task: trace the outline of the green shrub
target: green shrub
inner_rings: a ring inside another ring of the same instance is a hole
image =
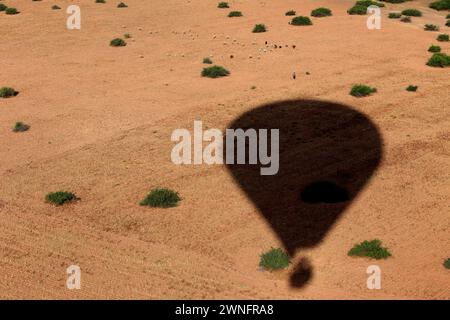
[[[0,89],[0,98],[9,98],[17,95],[19,93],[12,88],[8,87],[3,87],[1,88]]]
[[[164,188],[157,188],[153,190],[147,195],[145,199],[140,202],[140,206],[146,206],[164,208],[168,208],[177,206],[179,201],[181,200],[178,193],[172,190]]]
[[[436,53],[441,52],[441,47],[439,46],[431,45],[428,50],[428,52]]]
[[[295,16],[296,15],[296,11],[292,10],[290,10],[286,12],[285,15],[288,16]]]
[[[218,4],[218,8],[229,8],[229,4],[226,2],[219,2]]]
[[[239,11],[231,11],[228,15],[228,17],[241,17],[242,15],[243,14]]]
[[[285,253],[282,249],[278,248],[277,249],[273,248],[267,252],[262,254],[260,258],[259,266],[265,269],[270,271],[275,270],[284,269],[288,267],[290,263],[289,255]]]
[[[59,10],[62,8],[57,5],[54,5],[50,8],[53,10]]]
[[[106,1],[104,0],[97,0],[94,2],[99,3],[106,3]]]
[[[411,18],[412,17],[406,16],[404,17],[403,17],[399,20],[402,22],[406,23],[410,23],[412,21]]]
[[[228,76],[230,73],[228,70],[220,66],[211,66],[213,67],[204,68],[201,74],[202,78],[203,77],[215,78]]]
[[[322,7],[312,10],[311,15],[311,16],[316,17],[321,17],[332,16],[332,11],[330,9]]]
[[[214,62],[208,57],[207,57],[203,59],[203,63],[206,64],[211,64]]]
[[[368,257],[376,259],[385,259],[391,256],[391,255],[387,248],[381,247],[381,241],[377,239],[369,241],[364,241],[359,244],[355,245],[352,249],[349,250],[348,254],[349,256],[364,257]]]
[[[424,29],[426,31],[437,31],[439,30],[439,26],[432,24],[425,24]]]
[[[390,12],[388,16],[388,18],[393,19],[397,19],[401,18],[401,13],[394,12]]]
[[[129,39],[132,38],[131,34],[127,33],[125,33],[124,36],[125,39]]]
[[[446,17],[446,19],[450,19],[450,15],[449,13]]]
[[[394,4],[401,3],[408,1],[411,1],[409,0],[379,0],[381,1],[391,3],[396,3]]]
[[[63,205],[64,203],[72,201],[77,199],[76,195],[70,192],[63,191],[59,191],[57,192],[53,192],[46,195],[46,200],[51,203],[55,204],[57,206]]]
[[[377,1],[367,0],[358,0],[355,5],[358,6],[363,6],[367,8],[370,6],[373,6],[384,7],[386,6],[382,3]]]
[[[122,39],[120,38],[116,38],[112,40],[111,39],[110,46],[117,47],[126,46],[126,42]]]
[[[367,13],[367,7],[360,5],[355,5],[346,12],[351,15],[366,15]]]
[[[353,86],[350,92],[350,95],[357,97],[363,97],[368,96],[373,93],[377,92],[377,89],[375,88],[370,87],[366,85],[360,84]]]
[[[445,260],[443,264],[446,269],[450,269],[450,258],[449,258]]]
[[[439,36],[438,34],[437,40],[441,42],[448,42],[449,40],[449,35],[447,34],[440,34]]]
[[[16,123],[13,129],[13,132],[24,132],[28,130],[29,130],[30,126],[26,124],[25,124],[22,122],[16,122]]]
[[[427,65],[433,67],[442,67],[440,68],[449,67],[450,65],[450,56],[444,53],[434,53],[432,57],[428,60]]]
[[[4,11],[8,8],[7,7],[5,4],[1,3],[0,4],[0,12],[3,11]]]
[[[120,8],[126,8],[129,6],[122,2],[118,4],[117,7]]]
[[[17,9],[16,8],[8,7],[7,9],[6,7],[5,14],[10,15],[14,15],[19,13]]]
[[[297,16],[293,18],[291,22],[292,25],[299,26],[312,25],[312,22],[309,17],[303,16]]]
[[[407,91],[412,92],[416,92],[418,88],[418,86],[410,85],[406,88]]]
[[[267,30],[266,26],[263,24],[256,24],[253,29],[252,32],[255,33],[259,33],[266,32]]]
[[[447,20],[445,25],[448,27],[450,27],[450,19],[448,20]]]
[[[422,15],[421,11],[420,11],[416,9],[406,9],[402,11],[402,14],[406,16],[408,16],[421,17]]]
[[[450,10],[450,0],[438,0],[440,1],[435,1],[430,4],[429,7],[432,8],[436,10]]]

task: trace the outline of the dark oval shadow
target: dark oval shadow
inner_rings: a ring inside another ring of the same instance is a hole
[[[376,125],[365,115],[345,105],[325,101],[311,100],[289,100],[263,105],[243,114],[229,125],[229,129],[279,129],[279,171],[274,175],[261,175],[261,164],[226,164],[234,178],[257,207],[282,242],[289,255],[293,256],[300,249],[313,247],[319,244],[336,221],[369,180],[379,164],[382,157],[382,139]],[[304,267],[296,266],[291,278],[291,286],[300,287],[309,281],[313,273],[312,266]],[[245,153],[248,161],[248,142]],[[270,134],[267,142],[270,150]],[[230,153],[231,149],[225,152]]]

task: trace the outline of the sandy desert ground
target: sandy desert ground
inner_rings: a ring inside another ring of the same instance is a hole
[[[440,24],[442,33],[450,33],[450,28],[444,26],[446,13],[427,8],[430,1],[416,0],[402,4],[385,4],[381,30],[367,30],[365,16],[349,16],[347,12],[354,0],[229,0],[231,10],[218,9],[216,0],[127,0],[128,9],[116,9],[118,1],[106,0],[107,4],[97,4],[92,0],[2,0],[20,10],[20,15],[0,15],[0,27],[2,31],[0,86],[10,86],[21,92],[14,98],[0,100],[0,298],[49,298],[200,299],[204,298],[347,299],[450,299],[450,272],[441,265],[450,255],[450,68],[432,68],[425,65],[431,54],[427,51],[438,33],[423,31],[424,22]],[[290,269],[282,272],[262,272],[258,269],[259,255],[272,247],[282,247],[280,239],[223,165],[176,166],[170,160],[172,130],[192,127],[194,120],[201,119],[208,128],[223,128],[244,113],[264,104],[287,99],[312,99],[348,105],[368,117],[378,128],[383,140],[383,161],[366,186],[317,245],[300,251],[293,259],[307,258],[314,266],[314,275],[302,289],[289,286]],[[157,185],[176,189],[183,199],[178,207],[167,209],[146,208],[137,203]],[[355,243],[379,237],[394,256],[380,261],[347,257],[347,252]],[[323,6],[333,10],[333,17],[313,18],[313,27],[289,26],[285,11],[295,9],[299,15],[309,15],[312,9]],[[82,200],[58,208],[45,202],[46,193],[58,190],[73,190]],[[229,77],[215,79],[201,78],[202,58],[208,57],[231,72]],[[386,18],[388,13],[409,7],[421,9],[425,15],[409,24]],[[82,290],[66,289],[66,268],[73,263],[82,269]],[[72,3],[81,6],[81,30],[67,30],[65,8]],[[368,290],[366,268],[375,263],[382,269],[382,289]],[[354,83],[365,83],[379,89],[375,95],[359,99],[348,95]],[[126,33],[133,35],[126,47],[110,48],[109,41]],[[15,133],[10,130],[17,120],[32,125],[28,132]],[[259,22],[269,27],[266,33],[254,34],[250,29]],[[243,18],[227,18],[229,10],[243,11]],[[410,83],[420,86],[415,94],[404,90]],[[450,53],[450,42],[440,42],[443,52]],[[57,3],[63,10],[50,10]],[[290,78],[295,70],[297,79]]]

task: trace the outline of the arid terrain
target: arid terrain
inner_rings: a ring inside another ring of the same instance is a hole
[[[430,1],[415,0],[382,8],[382,29],[368,30],[365,16],[346,14],[355,0],[229,0],[230,9],[218,9],[216,0],[125,0],[129,8],[117,9],[118,1],[108,0],[103,5],[91,0],[1,0],[19,9],[20,15],[0,15],[0,29],[4,31],[0,48],[0,86],[14,87],[20,94],[0,102],[0,298],[63,299],[372,299],[450,299],[450,271],[442,266],[450,253],[450,69],[427,67],[430,45],[437,44],[450,55],[450,42],[436,42],[437,33],[450,33],[444,18],[450,12],[427,8]],[[375,173],[318,245],[298,252],[293,261],[306,257],[314,266],[313,278],[300,289],[289,286],[291,267],[278,273],[259,270],[260,254],[273,247],[284,247],[279,238],[224,165],[173,165],[170,156],[172,148],[171,132],[178,128],[193,129],[194,120],[200,120],[209,128],[225,128],[243,113],[265,104],[290,99],[307,99],[333,102],[349,106],[368,117],[377,127],[383,139],[383,158]],[[139,201],[158,185],[178,191],[183,200],[176,208],[162,209],[139,206]],[[393,254],[387,260],[348,257],[347,252],[357,242],[378,238]],[[333,17],[312,18],[313,26],[291,26],[285,12],[292,9],[307,17],[318,6],[332,9]],[[81,200],[62,206],[54,206],[45,202],[46,193],[59,190],[73,191]],[[204,56],[229,70],[231,76],[215,79],[201,77]],[[387,17],[389,12],[407,8],[419,8],[424,15],[407,24]],[[73,3],[81,7],[81,30],[66,29],[66,8]],[[374,263],[382,269],[382,289],[368,290],[366,268]],[[66,268],[73,264],[81,267],[81,290],[66,289]],[[360,99],[348,94],[353,84],[363,83],[377,88],[377,93]],[[126,47],[110,47],[110,40],[130,33]],[[14,133],[11,129],[18,120],[31,125],[28,132]],[[424,23],[440,24],[441,32],[424,32]],[[251,33],[254,25],[263,22],[269,30],[264,33]],[[242,11],[243,17],[227,18],[230,10]],[[417,92],[406,92],[407,85],[419,85]],[[55,3],[63,9],[50,10]]]

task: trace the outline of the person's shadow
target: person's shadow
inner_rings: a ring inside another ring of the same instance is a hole
[[[258,107],[245,113],[231,123],[227,128],[232,129],[279,129],[279,171],[274,175],[261,175],[261,164],[226,164],[234,178],[257,207],[282,242],[288,254],[292,257],[301,249],[317,246],[340,216],[367,183],[379,164],[382,156],[382,139],[376,125],[366,116],[348,106],[330,102],[311,100],[291,100],[278,102]],[[291,285],[300,288],[312,278],[312,267],[305,258],[295,266],[291,276]],[[269,156],[271,139],[269,134],[268,142]],[[248,161],[248,142],[245,153]]]

